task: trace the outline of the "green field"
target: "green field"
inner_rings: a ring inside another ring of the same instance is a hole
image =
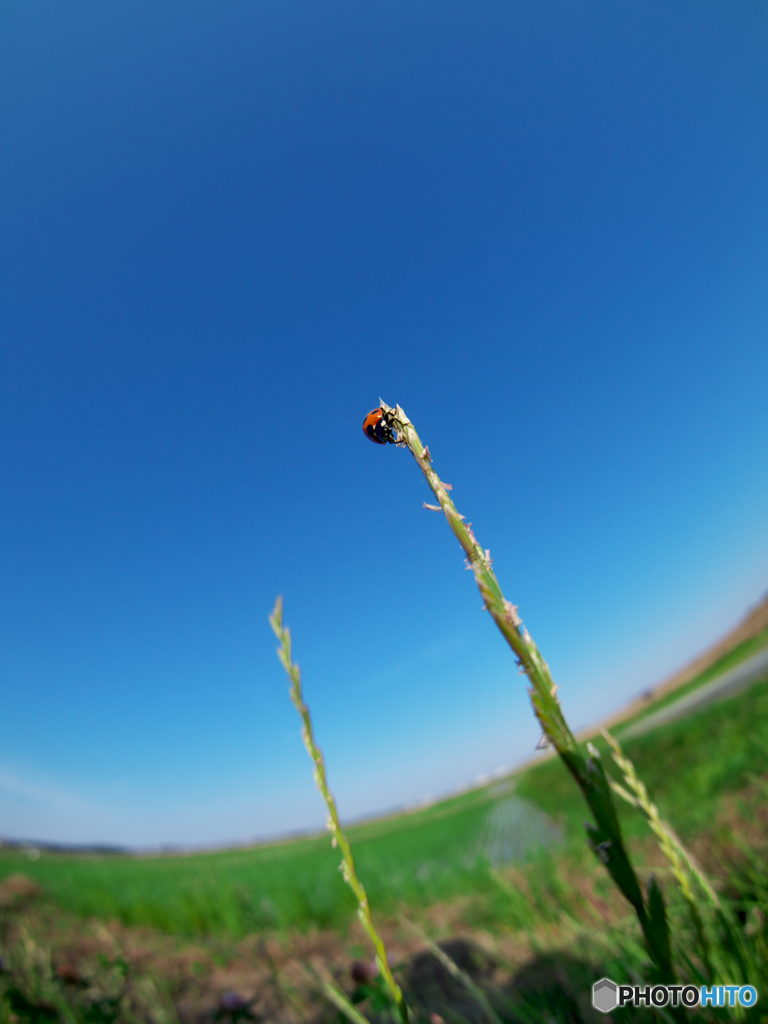
[[[264,929],[346,928],[354,914],[354,903],[338,872],[338,857],[325,835],[245,849],[190,855],[137,857],[119,855],[89,856],[44,852],[38,861],[30,861],[21,849],[0,849],[0,878],[19,871],[41,883],[47,896],[69,913],[150,926],[174,934],[237,938]],[[512,780],[504,780],[412,813],[354,826],[348,830],[358,868],[375,910],[387,915],[402,907],[423,907],[471,894],[471,913],[482,926],[511,925],[530,916],[530,905],[508,889],[496,868],[509,859],[536,861],[538,870],[531,872],[534,902],[557,885],[553,864],[564,854],[584,855],[582,820],[588,815],[580,794],[558,759],[551,758],[523,771]],[[767,680],[738,695],[626,743],[626,749],[663,814],[686,839],[709,827],[723,796],[743,788],[753,776],[768,772],[768,684]],[[687,692],[754,651],[765,634],[731,653],[680,692]],[[624,806],[621,811],[628,836],[647,836],[647,827],[639,814]]]

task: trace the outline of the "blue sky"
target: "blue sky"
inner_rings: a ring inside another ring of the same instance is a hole
[[[8,0],[0,13],[0,176],[1,658],[0,835],[72,842],[217,844],[317,825],[324,820],[266,617],[281,592],[331,780],[347,818],[439,794],[529,754],[538,738],[521,678],[488,619],[446,523],[421,507],[427,488],[407,452],[370,445],[359,426],[380,397],[407,410],[553,670],[574,727],[595,719],[661,678],[726,629],[768,588],[768,287],[768,14],[765,4],[677,0],[461,0],[184,0]]]

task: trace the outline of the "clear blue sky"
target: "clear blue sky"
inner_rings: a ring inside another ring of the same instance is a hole
[[[347,818],[440,793],[529,754],[538,738],[521,679],[487,616],[445,521],[421,508],[428,491],[408,453],[368,443],[360,424],[380,396],[407,409],[553,670],[574,727],[601,716],[671,671],[735,621],[768,588],[768,7],[753,0],[355,0],[7,0],[0,12],[0,263],[1,571],[0,835],[75,842],[218,843],[318,825],[324,818],[266,618],[281,592],[332,783]]]

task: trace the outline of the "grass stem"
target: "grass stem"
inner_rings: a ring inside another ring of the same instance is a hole
[[[611,788],[626,801],[641,810],[646,817],[650,828],[656,837],[660,848],[670,864],[674,875],[686,900],[695,907],[696,898],[691,886],[692,876],[713,906],[720,909],[720,901],[709,880],[671,827],[661,819],[656,805],[650,800],[646,787],[637,774],[632,762],[624,753],[619,743],[605,728],[601,732],[611,751],[613,760],[622,772],[627,789],[611,780]]]
[[[291,636],[289,629],[283,625],[283,612],[282,599],[278,598],[269,622],[280,642],[278,656],[285,669],[290,681],[289,694],[302,720],[302,735],[305,746],[314,764],[314,779],[328,810],[327,826],[332,838],[332,844],[339,849],[342,858],[340,868],[343,878],[354,894],[358,904],[357,916],[372,942],[379,971],[394,1002],[403,1024],[409,1024],[408,1011],[403,994],[392,973],[384,944],[374,924],[366,891],[356,872],[350,845],[340,823],[336,802],[328,784],[325,763],[321,750],[315,741],[309,709],[303,699],[300,668],[292,661]]]
[[[353,1024],[371,1024],[368,1020],[351,1002],[324,967],[318,963],[311,963],[310,968],[327,999]]]
[[[582,791],[596,821],[586,824],[589,845],[607,869],[625,897],[634,907],[656,970],[656,980],[667,983],[675,981],[666,910],[660,887],[653,875],[645,896],[626,850],[609,783],[597,750],[590,745],[587,758],[580,750],[563,714],[554,680],[536,644],[520,618],[517,606],[505,598],[492,566],[490,551],[482,548],[466,518],[459,513],[448,492],[453,488],[443,482],[435,470],[428,447],[423,444],[410,420],[400,406],[392,408],[381,402],[382,416],[399,446],[408,448],[424,476],[450,527],[465,553],[467,565],[473,572],[484,605],[512,650],[519,666],[530,682],[529,694],[533,708],[547,742],[553,746]]]

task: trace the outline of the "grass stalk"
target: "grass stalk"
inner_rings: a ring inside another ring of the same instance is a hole
[[[675,981],[666,911],[660,887],[653,875],[644,894],[625,847],[609,783],[598,751],[590,744],[587,756],[580,750],[563,714],[551,673],[536,644],[520,618],[517,607],[505,598],[493,569],[489,550],[483,548],[448,494],[452,487],[442,481],[434,468],[428,447],[423,444],[410,420],[400,406],[392,408],[381,402],[382,414],[398,445],[409,449],[439,504],[439,508],[464,551],[468,568],[472,570],[486,610],[511,648],[520,668],[528,677],[531,702],[547,743],[553,746],[580,788],[595,820],[585,824],[589,845],[604,865],[625,897],[635,909],[655,970],[656,980],[667,983]]]
[[[671,827],[661,819],[656,805],[650,800],[646,787],[637,774],[633,763],[624,753],[618,741],[606,730],[602,728],[601,733],[611,750],[612,758],[621,771],[627,789],[610,779],[611,788],[623,799],[643,812],[663,854],[668,860],[685,899],[693,906],[697,905],[696,897],[691,885],[692,878],[696,881],[712,906],[719,909],[722,905],[709,880]]]
[[[350,845],[340,823],[336,802],[328,784],[325,763],[322,753],[315,741],[309,709],[303,699],[300,668],[292,661],[291,636],[289,629],[283,625],[283,612],[282,599],[278,598],[269,621],[280,643],[277,654],[290,680],[289,694],[302,720],[302,735],[305,746],[314,764],[314,779],[328,810],[327,827],[331,834],[333,847],[338,847],[341,855],[340,869],[345,882],[349,885],[358,903],[357,916],[372,942],[379,971],[394,1002],[403,1024],[409,1024],[408,1009],[402,992],[391,971],[384,944],[375,926],[365,888],[357,875]]]
[[[746,980],[749,972],[747,965],[749,958],[738,929],[726,911],[706,875],[670,825],[662,820],[655,804],[651,801],[644,783],[637,775],[633,762],[624,753],[619,742],[605,729],[600,731],[611,750],[612,758],[622,773],[626,787],[610,779],[612,790],[644,814],[662,852],[669,862],[673,873],[688,904],[701,949],[702,959],[712,981],[718,970],[723,979],[733,974],[732,965],[722,962],[724,948],[729,950],[735,962],[735,966]],[[714,914],[727,940],[725,944],[710,941],[706,918]],[[706,897],[708,906],[701,908],[692,884],[693,879]],[[701,912],[708,909],[709,914]]]
[[[370,1024],[367,1018],[355,1007],[325,968],[320,963],[311,963],[309,967],[326,998],[353,1024]]]

